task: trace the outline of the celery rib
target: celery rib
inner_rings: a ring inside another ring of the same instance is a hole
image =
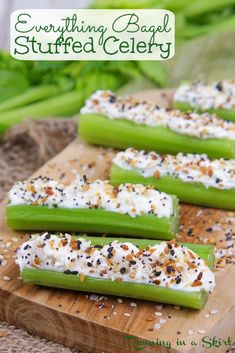
[[[178,134],[165,127],[160,126],[154,127],[145,125],[137,124],[124,119],[112,120],[103,115],[95,114],[80,114],[79,129],[79,133],[82,139],[89,143],[117,148],[125,149],[129,147],[134,147],[138,149],[143,149],[149,151],[156,150],[160,153],[165,153],[176,154],[180,151],[183,153],[196,153],[201,154],[206,153],[211,158],[233,158],[235,155],[235,142],[228,139],[198,139]]]
[[[6,100],[0,104],[0,112],[7,111],[29,104],[57,95],[60,91],[58,87],[55,85],[45,85],[37,87],[32,87],[28,89],[19,95],[16,96],[7,100]]]
[[[154,285],[129,282],[121,282],[102,279],[87,276],[82,282],[78,276],[53,271],[37,269],[28,269],[23,270],[21,274],[23,281],[27,283],[72,290],[76,290],[95,293],[127,297],[131,298],[147,300],[156,302],[160,302],[197,309],[201,309],[204,305],[209,294],[203,290],[193,292],[176,290],[166,288]]]
[[[24,282],[46,286],[73,290],[77,290],[109,295],[122,296],[131,298],[148,300],[153,301],[188,307],[196,309],[201,309],[207,300],[208,294],[205,290],[193,291],[192,292],[166,288],[154,285],[144,284],[141,283],[113,281],[105,279],[86,276],[82,282],[79,276],[70,274],[66,274],[59,272],[48,270],[26,268],[22,271],[21,276]],[[186,246],[207,262],[209,267],[213,269],[214,257],[214,253],[213,246],[209,245],[193,244],[188,244],[178,243]],[[73,236],[73,238],[82,238],[90,241],[94,245],[99,245],[103,246],[113,242],[117,238],[103,237],[79,236]],[[130,242],[140,248],[143,248],[147,246],[152,246],[161,242],[159,241],[143,239],[132,239],[120,238],[119,242]]]
[[[131,183],[140,183],[144,185],[151,185],[158,189],[162,191],[176,195],[179,199],[179,200],[187,203],[192,204],[210,207],[226,209],[231,210],[235,210],[235,189],[228,190],[224,190],[218,189],[211,187],[206,188],[203,184],[195,183],[185,182],[179,179],[173,177],[167,176],[162,177],[158,179],[153,176],[151,177],[145,177],[140,174],[136,171],[132,170],[125,170],[113,164],[111,168],[110,178],[110,182],[115,185],[117,184],[130,182]]]
[[[172,195],[174,207],[174,214],[169,218],[158,218],[152,215],[147,215],[132,217],[128,215],[112,212],[101,209],[77,209],[55,208],[48,208],[44,206],[40,206],[20,205],[7,207],[7,222],[9,227],[18,230],[26,230],[66,231],[75,232],[106,233],[113,234],[145,237],[168,240],[173,238],[178,230],[179,215],[178,214],[178,199]]]
[[[56,96],[25,106],[6,111],[0,113],[0,134],[5,132],[9,128],[14,125],[19,123],[23,120],[29,118],[29,119],[38,118],[46,118],[49,116],[58,116],[56,117],[65,116],[69,116],[79,112],[82,103],[81,99],[81,95],[76,91],[72,91],[67,93]]]
[[[173,107],[177,109],[188,112],[189,111],[195,111],[195,109],[198,113],[202,113],[207,112],[211,114],[214,114],[223,119],[230,121],[235,122],[235,110],[223,109],[214,109],[212,108],[208,109],[204,109],[198,106],[193,106],[185,102],[175,101],[174,100]]]

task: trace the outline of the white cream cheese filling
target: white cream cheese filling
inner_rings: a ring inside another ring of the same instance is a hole
[[[211,187],[219,189],[235,189],[235,160],[228,160],[222,159],[210,160],[205,154],[201,155],[185,154],[179,153],[175,156],[169,155],[160,155],[154,152],[137,151],[133,148],[128,148],[127,150],[117,153],[113,161],[115,165],[125,170],[133,170],[145,177],[153,177],[160,178],[166,176],[170,176],[181,180],[188,183],[198,183],[203,184],[206,188]]]
[[[224,80],[223,81],[215,82],[211,83],[197,82],[189,84],[185,84],[179,87],[176,91],[174,98],[175,101],[184,102],[196,108],[199,107],[203,109],[222,109],[235,110],[235,80],[228,81]]]
[[[173,214],[174,210],[172,197],[163,192],[156,190],[152,187],[139,184],[123,184],[117,187],[113,186],[106,181],[98,180],[91,182],[87,182],[85,175],[82,179],[79,175],[70,185],[66,186],[59,183],[51,179],[40,177],[27,181],[20,181],[13,186],[9,193],[9,206],[20,205],[28,205],[66,208],[101,209],[122,214],[126,214],[132,217],[143,215],[153,215],[159,218],[165,217],[170,218]]]

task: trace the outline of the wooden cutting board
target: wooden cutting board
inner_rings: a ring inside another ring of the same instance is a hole
[[[2,264],[0,268],[0,319],[14,325],[24,328],[30,332],[49,339],[86,352],[99,353],[119,353],[134,352],[139,348],[148,353],[157,352],[224,352],[229,348],[224,344],[220,347],[208,349],[202,346],[202,340],[204,336],[215,337],[226,340],[231,336],[231,341],[235,341],[235,299],[234,292],[235,264],[228,264],[220,263],[216,275],[217,286],[204,308],[200,311],[179,308],[168,305],[161,306],[149,302],[98,296],[76,292],[25,285],[20,281],[18,268],[14,263],[15,251],[18,245],[27,239],[27,235],[9,230],[5,222],[5,211],[6,201],[0,206],[0,257]],[[85,174],[92,179],[99,178],[107,178],[111,159],[114,154],[113,150],[89,146],[82,143],[77,139],[58,155],[39,170],[35,175],[45,175],[49,177],[57,178],[65,182],[72,180],[77,172]],[[235,233],[235,219],[233,213],[224,211],[181,205],[181,231],[177,238],[181,241],[212,243],[216,242],[218,247],[224,248],[233,242],[227,234],[231,228]],[[169,105],[171,94],[167,92],[152,91],[139,94],[140,97],[149,98],[162,105]],[[182,341],[182,346],[176,343]],[[161,341],[162,345],[157,345]]]

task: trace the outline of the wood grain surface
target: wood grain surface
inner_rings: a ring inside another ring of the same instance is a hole
[[[219,263],[216,273],[217,286],[204,308],[200,311],[179,308],[168,305],[159,306],[155,303],[125,299],[121,300],[114,297],[93,296],[90,294],[28,285],[24,285],[20,279],[18,268],[14,263],[15,251],[18,245],[27,239],[27,235],[14,232],[8,229],[5,222],[6,201],[0,206],[0,253],[6,264],[0,267],[0,319],[25,329],[40,336],[86,352],[99,353],[118,353],[135,352],[137,343],[146,352],[216,352],[225,352],[228,348],[224,344],[220,347],[208,350],[202,346],[202,338],[206,336],[226,339],[229,335],[235,341],[235,303],[234,288],[235,268],[234,264]],[[86,145],[77,139],[63,151],[39,170],[35,175],[43,175],[59,179],[66,183],[72,180],[77,173],[86,174],[90,179],[101,178],[108,178],[110,164],[114,151],[110,149],[105,149]],[[181,231],[176,239],[192,242],[216,243],[218,247],[226,248],[225,234],[235,230],[234,213],[185,205],[181,205]],[[164,105],[169,104],[169,95],[164,92],[160,94],[156,91],[141,95]],[[163,340],[171,342],[171,349],[155,344],[150,345],[150,341]],[[182,346],[176,345],[177,339],[186,343]],[[196,346],[191,346],[191,341],[195,342]],[[133,338],[126,338],[127,335],[133,335]],[[147,342],[141,343],[144,338]]]

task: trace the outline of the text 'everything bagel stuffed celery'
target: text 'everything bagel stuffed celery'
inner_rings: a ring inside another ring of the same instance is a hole
[[[228,81],[225,80],[217,82],[209,83],[201,82],[197,82],[190,84],[185,84],[179,87],[176,91],[174,98],[174,107],[184,111],[196,110],[199,112],[205,112],[213,113],[224,119],[229,120],[235,122],[235,80]]]
[[[66,186],[52,179],[40,177],[27,181],[18,182],[12,188],[9,193],[9,201],[7,209],[7,222],[9,227],[19,230],[73,231],[78,232],[103,233],[136,236],[159,239],[172,239],[178,231],[179,218],[178,203],[177,197],[166,194],[157,190],[152,187],[139,184],[135,185],[130,183],[117,186],[113,186],[106,181],[98,180],[89,183],[84,175],[81,179],[79,175],[70,185]]]
[[[160,155],[154,152],[137,151],[133,148],[130,148],[125,151],[117,153],[112,163],[110,180],[113,185],[126,182],[138,183],[152,185],[159,190],[169,193],[175,194],[180,200],[187,203],[205,206],[235,210],[235,160],[227,160],[223,159],[211,160],[205,155],[200,155],[184,154],[180,153],[175,156],[169,155]]]
[[[215,284],[215,277],[205,260],[205,254],[208,249],[204,251],[202,245],[193,244],[195,252],[185,245],[179,244],[173,241],[156,243],[146,240],[129,240],[125,239],[117,240],[106,238],[92,238],[92,240],[85,238],[72,237],[68,234],[58,236],[45,233],[40,236],[37,236],[22,244],[17,253],[17,262],[20,268],[22,280],[29,283],[74,290],[88,291],[93,293],[108,294],[180,305],[197,309],[202,308],[208,297],[208,293],[213,291]]]
[[[109,91],[97,91],[88,99],[85,105],[81,110],[79,125],[79,133],[82,138],[89,143],[124,149],[130,147],[134,147],[138,149],[153,150],[163,153],[177,154],[179,151],[183,153],[196,153],[200,154],[205,153],[211,158],[233,158],[235,155],[235,124],[216,117],[207,113],[202,114],[194,113],[187,113],[158,107],[154,103],[143,101],[142,102],[130,97],[119,97]]]

